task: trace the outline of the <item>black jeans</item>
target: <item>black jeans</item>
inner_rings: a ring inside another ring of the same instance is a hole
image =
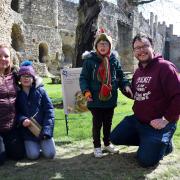
[[[93,125],[92,130],[93,140],[94,148],[102,147],[101,146],[101,142],[100,137],[101,133],[101,128],[103,125],[103,141],[105,146],[108,146],[110,143],[110,134],[112,122],[112,120],[114,112],[114,108],[91,108],[89,109],[91,112],[93,117],[92,122],[93,120]]]
[[[18,133],[17,129],[13,129],[13,130],[4,133],[0,133],[0,165],[1,165],[5,162],[6,158],[9,158],[14,160],[18,160],[22,159],[25,155],[25,150],[23,141],[20,136],[19,131]]]

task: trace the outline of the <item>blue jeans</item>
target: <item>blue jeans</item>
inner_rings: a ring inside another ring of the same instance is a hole
[[[43,140],[39,142],[29,141],[31,140],[25,140],[25,147],[27,158],[31,159],[32,160],[38,159],[40,155],[40,151],[41,149],[43,156],[47,158],[52,159],[54,158],[56,153],[54,140],[52,137],[51,139]]]
[[[164,128],[160,130],[155,129],[148,124],[144,124],[139,121],[134,114],[126,117],[117,125],[115,129],[111,132],[110,139],[113,144],[120,145],[130,145],[139,146],[137,153],[137,159],[141,166],[146,167],[153,166],[157,164],[169,150],[168,148],[172,148],[172,144],[171,143],[172,137],[176,129],[176,123],[168,123],[168,125]]]

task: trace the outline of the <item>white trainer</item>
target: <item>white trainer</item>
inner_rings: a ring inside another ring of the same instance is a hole
[[[94,156],[97,158],[102,158],[103,156],[103,154],[101,148],[94,148]]]
[[[115,148],[111,143],[109,146],[105,146],[104,149],[106,151],[110,153],[118,153],[119,151],[120,150],[116,149]]]

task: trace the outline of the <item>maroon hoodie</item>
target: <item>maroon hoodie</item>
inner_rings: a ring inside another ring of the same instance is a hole
[[[133,107],[134,114],[137,116],[140,121],[144,123],[148,123],[152,120],[157,118],[161,118],[164,116],[168,121],[173,122],[177,121],[179,119],[180,111],[180,76],[177,71],[176,67],[172,63],[168,61],[163,59],[162,56],[155,56],[148,65],[144,69],[140,63],[139,67],[136,71],[133,77],[132,84],[132,88],[134,95],[134,99],[135,101]]]

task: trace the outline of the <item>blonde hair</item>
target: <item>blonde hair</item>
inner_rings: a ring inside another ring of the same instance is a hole
[[[11,58],[12,52],[11,51],[11,47],[6,44],[0,44],[0,49],[3,48],[7,48],[9,50],[10,54],[10,58]]]
[[[8,74],[11,70],[11,68],[13,65],[11,57],[12,53],[11,54],[11,49],[8,45],[4,44],[0,44],[0,49],[3,48],[5,48],[9,50],[10,54],[10,67],[9,67],[5,70],[5,74]]]
[[[10,49],[10,47],[8,45],[4,44],[0,44],[0,48],[5,48]]]

